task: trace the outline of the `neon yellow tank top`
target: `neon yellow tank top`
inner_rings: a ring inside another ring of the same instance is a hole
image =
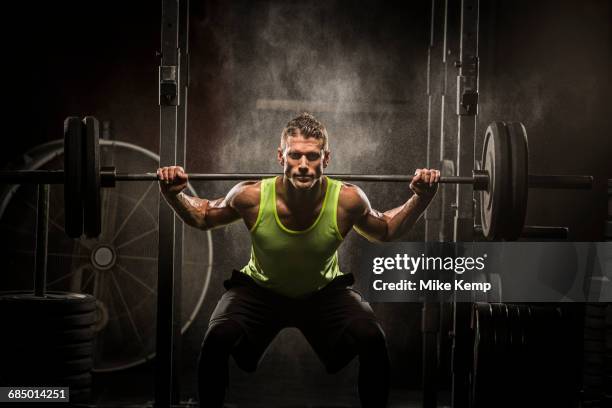
[[[252,243],[250,262],[240,271],[251,277],[257,284],[279,294],[294,298],[304,297],[322,288],[342,273],[339,268],[337,250],[343,239],[337,225],[337,204],[342,182],[326,177],[327,185],[324,200],[319,215],[312,225],[304,230],[297,231],[289,229],[282,224],[277,213],[276,204],[275,178],[262,179],[259,210],[257,219],[250,231]]]

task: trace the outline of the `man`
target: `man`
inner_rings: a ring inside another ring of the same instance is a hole
[[[167,201],[187,224],[205,230],[226,225],[242,218],[251,235],[252,246],[250,262],[225,282],[226,291],[213,313],[202,346],[199,365],[199,399],[202,407],[222,407],[228,380],[228,361],[231,354],[240,368],[250,372],[255,370],[263,353],[279,331],[285,327],[295,327],[301,330],[330,373],[337,372],[358,354],[360,362],[358,384],[361,405],[366,408],[386,406],[389,381],[389,364],[384,333],[371,308],[351,286],[353,282],[353,274],[343,274],[339,269],[337,249],[352,228],[371,241],[389,241],[400,237],[412,227],[435,195],[440,175],[438,170],[417,169],[409,187],[415,194],[403,205],[383,213],[372,209],[366,195],[359,187],[322,176],[331,158],[326,128],[311,115],[305,113],[290,121],[282,132],[277,158],[284,171],[281,177],[238,183],[225,197],[210,201],[185,195],[181,191],[187,186],[188,176],[180,166],[165,167],[158,170],[161,191]]]

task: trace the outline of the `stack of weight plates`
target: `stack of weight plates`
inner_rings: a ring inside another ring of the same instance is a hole
[[[605,322],[605,354],[604,359],[605,375],[604,390],[605,388],[604,400],[602,406],[612,407],[612,304],[608,303],[606,307]],[[606,223],[605,236],[606,241],[612,241],[612,179],[608,179],[608,215]],[[612,259],[606,259],[605,262],[612,263]]]
[[[604,393],[602,406],[607,407],[612,407],[612,304],[608,303],[606,307],[605,328],[605,344],[604,367],[604,372],[605,376],[604,381]]]
[[[608,179],[607,192],[607,204],[608,214],[605,226],[605,241],[612,241],[612,179]]]
[[[0,386],[69,387],[70,402],[87,402],[91,393],[93,358],[94,323],[96,319],[95,298],[89,295],[61,292],[48,292],[45,297],[36,297],[30,293],[18,292],[2,292],[0,296],[0,320],[3,324],[2,336],[0,336]]]
[[[583,407],[600,407],[605,393],[604,381],[605,375],[605,358],[604,354],[605,344],[605,330],[606,303],[586,303],[585,308],[584,347],[583,386],[582,385],[583,394]]]

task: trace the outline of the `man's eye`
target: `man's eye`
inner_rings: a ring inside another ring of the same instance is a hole
[[[310,153],[306,155],[308,161],[315,161],[319,159],[320,157],[321,156],[317,153]]]
[[[294,160],[299,160],[301,158],[301,154],[297,153],[291,153],[290,152],[289,157]]]

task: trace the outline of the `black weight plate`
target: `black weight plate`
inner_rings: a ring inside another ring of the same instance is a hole
[[[60,314],[76,314],[88,312],[92,312],[96,310],[95,299],[92,295],[66,292],[46,292],[45,297],[37,297],[30,293],[16,292],[0,292],[0,309],[6,308],[13,311],[17,308],[26,312],[33,311],[41,316],[46,316]]]
[[[472,375],[473,379],[472,383],[471,396],[473,406],[481,406],[486,403],[489,397],[488,392],[494,379],[493,376],[495,369],[495,361],[493,353],[494,347],[494,343],[492,321],[492,309],[489,303],[475,303],[473,308],[472,321],[472,325],[474,332],[474,346]]]
[[[82,235],[83,229],[82,172],[82,121],[77,117],[68,117],[64,123],[64,195],[65,217],[65,231],[68,236],[72,238],[78,238]]]
[[[604,341],[590,340],[585,340],[584,343],[584,351],[587,352],[600,353],[604,354],[605,345]]]
[[[64,329],[53,327],[45,328],[44,332],[44,343],[40,342],[41,330],[33,328],[21,328],[11,329],[7,334],[3,334],[0,344],[3,348],[0,352],[0,355],[7,353],[14,349],[26,349],[33,346],[46,349],[51,349],[55,347],[61,347],[91,341],[94,339],[96,334],[92,326],[84,326],[77,328]]]
[[[69,394],[69,398],[71,403],[84,403],[88,402],[91,398],[91,388],[85,388],[83,389],[79,389],[74,391],[70,390]]]
[[[87,357],[89,358],[84,358],[72,360],[68,360],[63,362],[57,366],[52,368],[56,369],[60,369],[58,371],[73,374],[91,372],[94,362],[92,357]]]
[[[57,328],[48,330],[45,339],[45,343],[48,347],[62,345],[67,345],[89,341],[91,341],[95,338],[96,334],[92,326],[86,326],[85,327],[70,329],[57,329]]]
[[[15,313],[11,316],[3,320],[10,322],[11,328],[15,330],[19,330],[25,332],[43,333],[49,330],[66,330],[86,326],[90,326],[96,323],[97,319],[97,315],[96,311],[83,313],[66,315],[59,314],[51,315],[39,315],[34,311],[30,310],[14,309]]]
[[[584,322],[584,326],[587,328],[596,329],[604,329],[606,320],[602,317],[599,317],[585,316]]]
[[[510,304],[507,305],[508,309],[508,321],[509,327],[510,339],[509,343],[513,351],[513,353],[518,351],[522,347],[523,335],[522,337],[521,319],[519,306]]]
[[[65,345],[52,348],[50,350],[51,353],[55,353],[63,357],[67,357],[72,358],[92,356],[94,352],[94,345],[92,341],[85,342]]]
[[[59,378],[57,380],[57,386],[66,386],[72,389],[90,388],[92,383],[92,373],[85,373],[77,375]]]
[[[583,376],[583,384],[586,386],[597,388],[602,388],[603,390],[604,380],[604,376],[602,375],[598,375],[586,374],[584,375]]]
[[[510,208],[507,214],[506,228],[504,230],[504,240],[517,240],[521,235],[523,229],[527,207],[528,193],[528,146],[526,130],[523,124],[519,122],[511,122],[506,124],[510,148],[511,186]]]
[[[482,346],[489,347],[494,344],[494,333],[492,323],[493,310],[490,303],[483,302],[474,304],[474,315],[473,319],[474,321],[473,325],[478,335],[477,339]]]
[[[88,116],[83,119],[85,131],[83,141],[84,147],[83,162],[84,222],[84,233],[89,238],[94,238],[100,235],[101,229],[101,200],[99,134],[99,121],[94,117]]]
[[[496,240],[503,239],[507,213],[506,209],[508,205],[509,196],[511,188],[511,179],[509,161],[509,147],[507,131],[503,122],[492,122],[486,130],[483,146],[482,161],[483,170],[487,170],[489,177],[489,182],[488,191],[482,191],[480,196],[481,222],[484,237],[488,240]]]
[[[38,361],[43,362],[47,365],[54,365],[66,361],[78,360],[88,358],[93,358],[93,343],[83,345],[83,343],[77,346],[63,347],[57,347],[49,346],[40,344],[30,343],[28,347],[17,347],[13,349],[13,356],[6,357],[7,360],[20,360],[34,362]]]
[[[585,367],[600,367],[600,368],[604,366],[604,355],[600,353],[596,353],[586,352],[588,353],[584,353],[583,359]]]
[[[36,360],[32,362],[38,372],[47,377],[51,377],[55,378],[71,376],[84,373],[89,372],[93,369],[93,358],[89,357],[90,358],[85,358],[61,361],[54,359],[40,360]]]
[[[607,305],[605,303],[595,304],[597,303],[592,303],[590,304],[585,304],[585,316],[594,317],[604,318],[606,315],[606,309]]]
[[[508,317],[507,308],[505,304],[501,303],[494,303],[491,304],[493,312],[493,321],[495,333],[495,344],[498,351],[503,351],[507,346],[509,342]]]
[[[602,329],[584,328],[583,337],[586,340],[603,340],[605,336],[605,331]]]
[[[527,305],[520,305],[518,306],[520,318],[520,324],[522,340],[522,344],[525,350],[528,344],[529,339],[531,320],[531,308]]]
[[[85,313],[70,315],[49,317],[45,323],[45,327],[52,327],[56,328],[69,329],[81,327],[86,326],[93,326],[96,322],[97,318],[97,314],[94,312]]]

